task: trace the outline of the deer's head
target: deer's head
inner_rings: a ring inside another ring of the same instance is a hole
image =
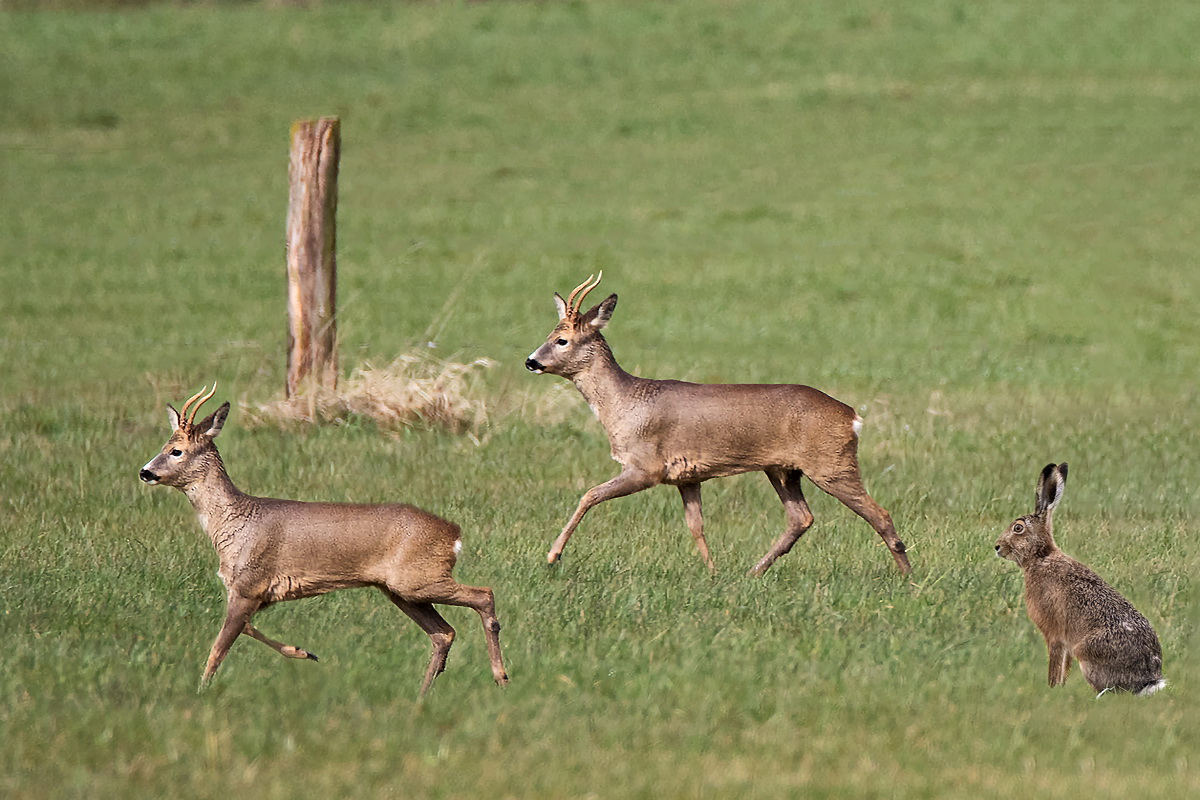
[[[580,312],[585,296],[598,285],[603,275],[602,270],[593,280],[592,276],[573,290],[565,301],[557,292],[553,295],[560,320],[542,345],[529,356],[525,363],[527,369],[538,374],[547,373],[570,377],[584,370],[591,362],[598,347],[605,342],[600,332],[608,323],[617,303],[617,295],[613,294],[597,305],[585,312]]]
[[[183,488],[195,481],[209,469],[212,461],[220,459],[213,441],[220,432],[230,409],[230,402],[225,402],[212,414],[196,424],[195,419],[201,406],[216,393],[215,383],[213,389],[206,394],[202,390],[185,402],[180,413],[168,404],[168,417],[172,432],[159,454],[144,466],[139,473],[140,479],[147,484],[172,486]]]

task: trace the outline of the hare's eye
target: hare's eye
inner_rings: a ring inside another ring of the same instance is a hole
[[[1013,525],[1013,532],[1019,534],[1023,533],[1025,530],[1025,524],[1018,522]]]

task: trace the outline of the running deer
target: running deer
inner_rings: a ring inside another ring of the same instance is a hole
[[[862,421],[852,408],[811,387],[800,385],[701,384],[640,378],[627,373],[618,365],[601,331],[609,323],[617,302],[616,293],[582,314],[583,299],[599,284],[603,272],[576,287],[566,300],[554,293],[559,321],[543,344],[525,362],[531,372],[556,374],[574,382],[608,434],[612,456],[623,468],[618,476],[587,491],[546,557],[555,563],[587,511],[599,503],[666,483],[677,486],[683,499],[685,519],[704,563],[715,572],[703,531],[701,484],[705,480],[753,471],[764,471],[786,509],[787,528],[749,574],[761,575],[782,555],[789,551],[814,520],[803,495],[800,478],[804,476],[867,521],[884,540],[902,574],[911,571],[904,543],[897,537],[890,515],[870,497],[863,485],[856,455]]]
[[[376,587],[430,636],[433,652],[420,690],[423,696],[443,669],[456,632],[435,609],[433,603],[470,607],[482,617],[494,681],[503,686],[509,681],[502,662],[493,592],[488,588],[459,585],[451,575],[462,546],[459,526],[407,504],[352,504],[307,502],[249,496],[233,486],[214,443],[231,408],[227,401],[198,424],[194,421],[201,406],[215,395],[216,385],[210,392],[193,395],[178,412],[168,404],[169,421],[173,431],[160,453],[142,468],[139,477],[147,484],[173,486],[186,494],[219,556],[219,575],[227,591],[227,615],[208,658],[201,685],[209,682],[239,635],[244,634],[265,644],[288,658],[318,660],[311,652],[267,638],[250,623],[255,613],[276,603],[353,587]]]

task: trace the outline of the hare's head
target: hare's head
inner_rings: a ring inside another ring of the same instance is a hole
[[[1067,462],[1057,465],[1052,463],[1043,468],[1038,481],[1036,493],[1036,504],[1034,513],[1016,518],[997,541],[995,547],[997,555],[1022,565],[1047,554],[1055,548],[1052,532],[1052,519],[1054,510],[1062,498],[1068,470]]]

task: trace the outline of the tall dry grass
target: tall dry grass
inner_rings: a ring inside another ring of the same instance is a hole
[[[245,418],[248,426],[277,426],[285,429],[308,424],[340,424],[358,420],[369,421],[383,431],[395,431],[416,427],[437,427],[472,436],[488,421],[489,403],[476,378],[481,371],[494,366],[495,362],[487,358],[478,358],[467,363],[445,360],[428,355],[408,353],[381,367],[366,363],[356,368],[342,386],[336,389],[315,388],[289,398],[247,406]]]

